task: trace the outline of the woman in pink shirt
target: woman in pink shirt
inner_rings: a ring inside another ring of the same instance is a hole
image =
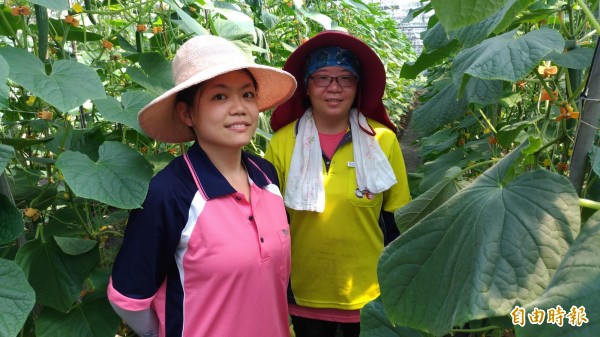
[[[243,52],[232,43],[220,37],[206,35],[192,38],[181,46],[173,61],[174,87],[157,98],[138,113],[140,125],[147,135],[155,140],[174,143],[195,141],[187,152],[175,159],[152,179],[143,208],[131,211],[122,246],[115,261],[107,294],[115,310],[139,336],[235,336],[276,337],[289,335],[286,290],[290,266],[290,243],[289,228],[276,174],[272,165],[261,158],[244,152],[242,148],[250,142],[257,127],[259,111],[274,107],[288,99],[295,90],[296,82],[287,72],[249,62]]]

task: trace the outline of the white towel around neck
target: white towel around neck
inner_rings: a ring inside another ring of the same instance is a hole
[[[318,132],[313,117],[312,109],[310,107],[298,121],[298,131],[292,156],[285,189],[284,201],[286,206],[292,209],[311,211],[322,213],[325,207],[325,194],[323,182],[322,155]],[[353,108],[350,112],[350,125],[352,136],[357,185],[359,190],[374,193],[379,193],[388,189],[397,182],[393,169],[374,136],[362,131],[361,127],[366,130],[371,130],[364,115]]]

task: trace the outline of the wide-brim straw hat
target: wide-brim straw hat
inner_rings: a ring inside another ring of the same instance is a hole
[[[375,51],[362,41],[346,32],[338,30],[327,30],[319,33],[300,45],[288,58],[283,68],[294,76],[298,84],[297,88],[292,97],[273,111],[270,121],[271,126],[274,131],[301,117],[305,111],[304,102],[307,89],[304,82],[305,63],[308,56],[317,49],[323,47],[336,46],[350,51],[357,57],[360,63],[360,79],[357,94],[358,110],[366,116],[383,124],[395,131],[396,127],[389,118],[382,100],[384,94],[386,82],[386,74],[384,65]]]
[[[296,82],[293,76],[282,70],[268,66],[255,64],[248,55],[233,43],[221,37],[210,35],[201,35],[190,39],[180,46],[173,60],[172,67],[175,86],[162,94],[139,111],[138,118],[140,126],[149,137],[160,141],[174,143],[185,142],[194,140],[195,136],[191,129],[178,118],[175,107],[177,94],[182,90],[213,78],[236,70],[247,69],[254,77],[258,85],[257,100],[259,112],[273,108],[287,100],[293,93],[296,87]]]

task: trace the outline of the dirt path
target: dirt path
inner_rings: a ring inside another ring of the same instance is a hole
[[[417,136],[412,129],[408,127],[404,130],[400,139],[400,144],[406,167],[408,173],[414,173],[422,162],[419,153],[419,148],[414,142],[417,138]]]

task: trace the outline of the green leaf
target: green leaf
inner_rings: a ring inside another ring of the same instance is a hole
[[[30,241],[20,248],[14,261],[24,270],[28,280],[36,292],[37,303],[46,305],[62,312],[68,312],[81,292],[84,281],[99,262],[99,250],[95,249],[81,255],[70,255],[63,253],[59,247],[52,238],[44,242],[37,240]]]
[[[23,233],[24,229],[23,215],[6,195],[0,193],[0,245],[13,241]]]
[[[561,263],[548,286],[541,297],[526,305],[526,312],[530,312],[536,308],[543,310],[554,309],[559,305],[566,311],[563,327],[546,322],[540,325],[526,323],[523,327],[515,326],[519,336],[528,337],[546,336],[561,337],[596,337],[600,328],[600,322],[597,318],[600,311],[600,261],[600,211],[598,211],[583,225],[581,233],[568,252]],[[577,321],[569,321],[569,312],[573,310],[579,308],[584,308],[588,322],[580,322],[582,326],[577,326]]]
[[[27,171],[17,168],[11,171],[11,175],[9,181],[9,185],[17,207],[20,208],[30,207],[41,210],[45,209],[53,204],[57,191],[55,186],[45,184],[44,177],[39,172],[33,171]]]
[[[103,36],[89,31],[80,27],[68,26],[69,30],[65,29],[65,25],[66,25],[62,19],[54,19],[50,18],[49,21],[51,31],[56,33],[55,37],[63,38],[63,42],[66,41],[73,41],[82,42],[99,41],[103,39]]]
[[[600,176],[600,147],[598,146],[592,146],[592,148],[589,153],[589,157],[592,168],[592,170],[597,174],[595,175]]]
[[[7,81],[0,81],[0,108],[4,108],[8,107],[9,88],[6,82]],[[8,78],[9,76],[9,66],[5,59],[1,57],[0,58],[0,78]]]
[[[143,135],[143,131],[139,125],[137,115],[139,111],[154,99],[156,95],[143,91],[126,91],[121,97],[121,102],[112,97],[108,97],[105,99],[93,101],[99,111],[107,120],[125,125],[134,129]]]
[[[427,137],[423,137],[420,141],[420,158],[426,158],[432,154],[435,156],[445,152],[456,144],[458,137],[458,133],[450,129],[441,129],[441,130],[432,135]]]
[[[22,27],[22,17],[13,16],[11,12],[11,7],[4,4],[0,4],[0,10],[2,10],[4,15],[4,19],[0,21],[0,35],[13,37],[16,32]]]
[[[401,233],[406,231],[423,218],[441,205],[460,190],[460,186],[456,179],[460,176],[461,172],[460,168],[455,167],[450,170],[447,170],[448,174],[431,188],[427,190],[409,203],[395,212],[395,221],[397,226]]]
[[[510,145],[517,137],[522,131],[533,125],[544,117],[537,117],[535,118],[522,121],[518,122],[513,122],[509,123],[504,126],[501,124],[497,126],[498,132],[496,136],[498,142],[502,147],[506,148],[510,148]],[[531,139],[530,144],[531,146]]]
[[[60,208],[53,212],[44,229],[44,234],[48,237],[52,236],[57,237],[63,236],[66,237],[78,237],[82,238],[87,236],[85,229],[81,223],[81,219],[79,218],[79,214],[85,212],[82,206],[77,208],[73,207],[68,207]]]
[[[531,8],[531,4],[540,3],[540,2],[536,0],[518,0],[514,1],[508,1],[505,7],[499,12],[503,20],[495,24],[495,28],[493,33],[497,35],[505,31],[510,26],[515,24],[516,21],[529,13]],[[555,12],[553,8],[551,15],[555,15]]]
[[[383,304],[392,322],[440,335],[447,333],[450,329],[476,319],[508,315],[516,304],[529,302],[541,295],[579,231],[580,217],[578,196],[570,182],[566,177],[543,170],[527,172],[510,181],[506,181],[512,174],[515,163],[521,156],[522,145],[503,159],[389,245],[380,257],[378,272]]]
[[[74,238],[68,237],[54,237],[57,244],[60,248],[65,254],[74,255],[78,255],[83,254],[91,250],[96,246],[98,242],[94,240]]]
[[[503,8],[507,0],[431,0],[431,3],[437,16],[447,32],[449,32],[478,22],[490,16]]]
[[[455,149],[438,157],[434,160],[426,162],[424,166],[424,173],[425,175],[419,186],[420,190],[424,191],[434,187],[441,179],[448,175],[448,171],[456,167],[464,167],[469,162],[464,156],[463,149]]]
[[[65,128],[59,128],[59,130],[55,132],[55,137],[45,144],[49,150],[55,153],[61,153],[66,150],[68,150],[80,152],[88,156],[93,160],[97,160],[98,156],[98,150],[104,141],[105,137],[101,127],[97,126],[90,129],[74,129],[72,125],[67,122]]]
[[[494,104],[499,100],[502,94],[503,85],[503,81],[493,80],[482,80],[477,78],[473,78],[466,84],[464,95],[468,102],[472,103],[476,103],[483,106]]]
[[[128,54],[132,54],[139,55],[137,50],[135,46],[131,45],[125,38],[122,34],[115,34],[117,35],[117,39],[116,41],[119,46]],[[137,61],[137,57],[134,61],[134,62]]]
[[[33,95],[41,98],[62,112],[66,112],[79,106],[89,99],[105,98],[104,88],[97,73],[91,68],[78,62],[67,60],[58,60],[53,64],[52,72],[48,77],[44,65],[37,57],[23,49],[3,46],[0,50],[0,55],[4,57],[10,66],[10,73],[9,78],[30,91]]]
[[[168,165],[175,157],[168,152],[160,152],[162,153],[155,154],[151,153],[146,155],[145,157],[146,159],[153,167],[154,174],[153,175],[157,173]]]
[[[48,137],[50,138],[39,139],[29,140],[31,139],[13,138],[0,138],[0,142],[8,146],[11,146],[17,150],[22,150],[36,145],[41,144],[50,139],[52,139],[52,137]]]
[[[173,87],[172,68],[171,63],[168,61],[159,53],[152,52],[150,53],[144,53],[139,57],[139,61],[140,68],[134,67],[127,68],[127,73],[135,83],[139,84],[154,94],[159,95]]]
[[[329,17],[323,14],[317,12],[313,10],[306,9],[302,7],[299,7],[298,10],[304,16],[316,22],[322,26],[324,30],[328,30],[332,29],[332,19]]]
[[[29,284],[22,270],[12,261],[0,258],[0,284],[3,284],[0,288],[0,337],[12,337],[17,336],[25,322],[35,303],[35,293],[33,289]]]
[[[40,5],[49,9],[51,9],[57,11],[65,11],[69,9],[69,3],[62,0],[29,0],[29,2]]]
[[[471,48],[465,49],[457,55],[452,64],[452,73],[455,84],[461,86],[461,92],[464,85],[465,75],[469,75],[477,78],[489,80],[501,80],[515,82],[528,74],[552,51],[561,52],[564,46],[564,40],[558,31],[546,28],[542,28],[517,37],[515,30],[489,39]]]
[[[8,165],[11,161],[15,154],[14,148],[13,147],[8,145],[0,144],[0,175],[2,174]]]
[[[230,40],[242,40],[247,39],[251,42],[257,39],[256,32],[252,18],[245,14],[236,10],[221,8],[216,8],[214,12],[222,15],[225,19],[214,18],[215,27],[219,36],[221,36]]]
[[[469,48],[479,43],[484,40],[493,32],[499,33],[505,30],[514,20],[517,15],[524,9],[537,0],[508,0],[501,10],[495,13],[489,17],[472,25],[464,27],[450,33],[449,35],[458,39],[462,43],[464,48]]]
[[[201,26],[199,22],[197,21],[171,1],[169,0],[164,0],[164,2],[168,4],[171,8],[175,10],[177,14],[182,20],[176,20],[172,19],[171,21],[177,23],[182,30],[188,34],[193,35],[206,35],[210,34],[205,28]]]
[[[415,62],[408,62],[403,64],[401,70],[400,74],[402,78],[411,79],[415,79],[421,72],[442,62],[459,48],[460,44],[457,40],[453,40],[442,48],[441,48],[428,52],[421,53]]]
[[[454,84],[450,84],[443,89],[427,102],[415,109],[411,122],[412,128],[421,135],[430,134],[439,127],[453,121],[466,112],[467,103],[466,99],[457,99],[458,95],[458,89]]]
[[[96,285],[96,289],[86,294],[82,299],[82,303],[68,313],[63,313],[49,308],[45,309],[35,321],[36,337],[70,336],[87,337],[114,336],[118,326],[121,320],[112,308],[106,295],[106,284],[103,285]],[[109,274],[105,273],[103,283],[107,283]],[[92,277],[97,273],[96,269],[91,276]]]
[[[278,16],[268,12],[261,12],[261,20],[266,27],[267,29],[271,29],[275,27],[281,20]]]
[[[553,52],[547,58],[559,66],[574,69],[586,69],[590,67],[594,54],[594,50],[589,48],[578,48],[567,51],[565,51],[561,54]]]
[[[94,162],[87,156],[78,152],[66,151],[59,156],[55,166],[61,170],[66,181],[75,194],[81,197],[97,200],[112,206],[129,209],[140,207],[146,195],[150,179],[152,175],[152,169],[149,163],[138,153],[126,145],[116,142],[106,142],[100,147],[98,161]]]
[[[368,303],[362,310],[361,308],[360,329],[360,337],[379,337],[383,336],[390,337],[423,337],[422,333],[416,330],[409,328],[396,325],[389,321],[387,317],[382,303],[380,297]]]

